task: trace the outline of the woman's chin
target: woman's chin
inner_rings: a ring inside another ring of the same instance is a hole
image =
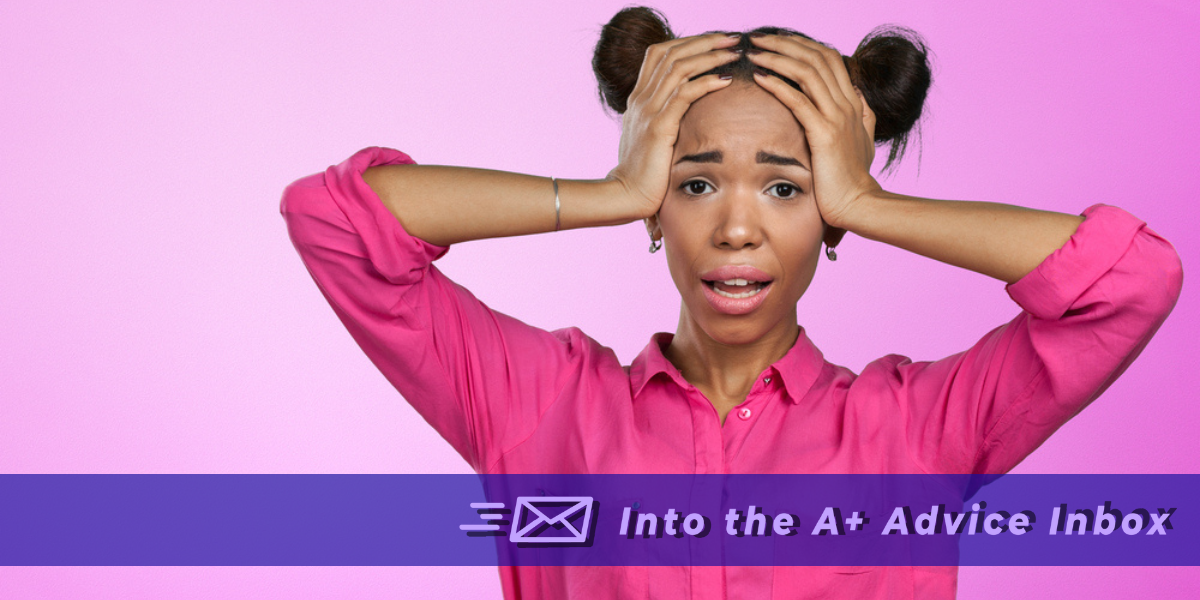
[[[719,344],[733,346],[750,344],[760,340],[768,333],[768,328],[764,327],[762,320],[748,315],[742,316],[718,315],[707,323],[700,325],[710,339]]]

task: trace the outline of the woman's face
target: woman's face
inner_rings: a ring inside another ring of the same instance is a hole
[[[652,237],[660,230],[671,275],[682,296],[683,310],[712,340],[725,344],[745,344],[761,339],[766,333],[790,331],[796,324],[796,305],[814,277],[825,227],[811,192],[810,153],[802,128],[789,110],[772,95],[754,83],[738,82],[695,101],[682,120],[672,162],[671,183],[658,215],[646,221]]]

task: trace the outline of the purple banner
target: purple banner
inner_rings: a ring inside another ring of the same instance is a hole
[[[1200,540],[1195,525],[1200,475],[727,475],[0,475],[0,564],[7,565],[1003,565],[1200,565]]]

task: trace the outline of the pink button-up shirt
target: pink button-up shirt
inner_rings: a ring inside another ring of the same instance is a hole
[[[294,245],[325,298],[365,353],[405,399],[480,473],[703,473],[1006,473],[1105,390],[1139,354],[1176,304],[1182,285],[1182,264],[1173,246],[1130,213],[1099,203],[1081,213],[1086,217],[1066,244],[1006,291],[1023,310],[963,352],[935,361],[916,362],[895,353],[875,360],[859,373],[828,362],[800,328],[798,340],[785,356],[762,372],[746,398],[722,424],[714,407],[662,354],[673,334],[657,333],[630,366],[622,366],[613,351],[574,327],[549,332],[493,310],[432,265],[449,250],[409,235],[360,176],[370,166],[414,162],[400,151],[374,147],[360,151],[341,164],[294,182],[284,192],[280,207]],[[953,598],[956,588],[957,567],[633,566],[595,567],[499,567],[505,598]]]

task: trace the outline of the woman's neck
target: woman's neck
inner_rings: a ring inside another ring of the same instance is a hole
[[[743,402],[761,372],[784,356],[796,343],[799,333],[795,312],[753,342],[737,344],[722,343],[705,332],[683,307],[676,334],[664,352],[664,356],[678,369],[685,379],[703,393],[715,407],[723,424],[725,415],[735,406]]]

